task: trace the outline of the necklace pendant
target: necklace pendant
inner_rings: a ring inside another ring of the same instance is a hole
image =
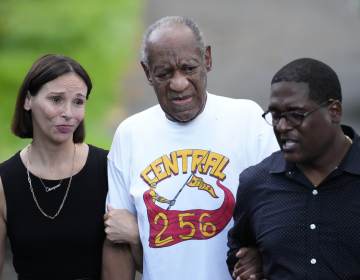
[[[52,187],[45,187],[46,192],[49,192],[54,190],[61,186],[61,183],[58,184]]]

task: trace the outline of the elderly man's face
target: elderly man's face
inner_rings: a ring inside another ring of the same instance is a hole
[[[285,112],[295,112],[301,114],[308,112],[312,112],[302,120],[301,124],[295,127],[284,117],[280,118],[279,123],[274,127],[274,131],[281,149],[286,160],[302,165],[315,164],[321,160],[326,155],[332,151],[332,142],[335,137],[334,120],[340,117],[330,113],[331,104],[326,103],[322,105],[319,104],[309,98],[309,88],[307,83],[287,82],[280,82],[272,85],[271,90],[271,94],[269,110],[275,116]]]
[[[188,122],[195,118],[203,110],[206,100],[207,73],[211,68],[211,52],[210,47],[206,47],[205,56],[202,57],[193,33],[188,27],[181,25],[171,25],[155,30],[150,36],[148,43],[149,65],[142,64],[148,80],[153,87],[157,96],[159,104],[170,120],[181,122]]]

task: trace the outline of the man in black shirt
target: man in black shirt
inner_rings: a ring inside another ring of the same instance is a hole
[[[228,244],[229,248],[227,262],[231,274],[237,259],[235,254],[240,247],[249,246],[257,247],[262,256],[264,275],[272,280],[297,279],[319,279],[323,280],[338,279],[360,279],[360,142],[359,137],[352,128],[340,124],[342,115],[341,88],[337,75],[329,66],[317,60],[305,58],[293,61],[279,70],[272,80],[270,103],[268,109],[262,116],[274,127],[274,131],[281,149],[257,165],[249,168],[241,174],[234,216],[235,223],[228,236]]]

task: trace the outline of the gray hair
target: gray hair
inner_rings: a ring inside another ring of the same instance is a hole
[[[186,26],[191,29],[195,37],[200,53],[201,57],[203,57],[205,53],[205,44],[203,35],[198,26],[192,19],[186,17],[180,16],[167,16],[157,20],[154,24],[150,25],[144,34],[141,49],[141,61],[148,66],[149,60],[148,45],[148,41],[150,36],[154,31],[159,29],[163,27],[178,24]]]

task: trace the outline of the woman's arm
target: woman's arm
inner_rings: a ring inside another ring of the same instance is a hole
[[[135,265],[130,248],[128,244],[115,244],[106,239],[104,242],[103,249],[102,272],[102,280],[133,280],[135,277]]]
[[[2,274],[3,268],[5,255],[6,243],[7,230],[6,227],[6,204],[3,186],[0,176],[0,277]]]

